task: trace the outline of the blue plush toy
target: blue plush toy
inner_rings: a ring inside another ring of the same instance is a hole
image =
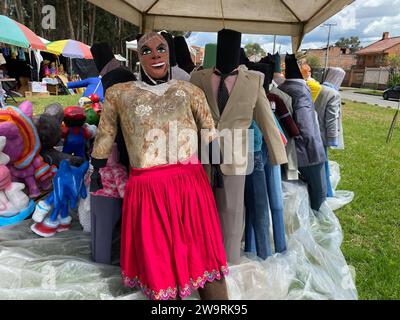
[[[73,82],[68,82],[67,85],[68,89],[73,89],[86,87],[86,89],[83,94],[83,97],[88,97],[88,99],[91,94],[97,94],[99,97],[101,102],[103,102],[104,98],[103,88],[102,84],[101,79],[100,77],[92,77],[84,80]]]
[[[89,162],[85,161],[80,167],[71,166],[67,160],[63,160],[61,163],[57,173],[53,180],[53,187],[54,189],[48,197],[37,204],[32,218],[36,223],[31,226],[31,230],[42,237],[51,237],[57,232],[65,231],[70,229],[72,219],[69,214],[69,208],[76,209],[79,198],[87,198],[87,191],[84,182],[84,178],[89,166]],[[53,209],[50,215],[46,219],[45,217],[50,211],[53,205]]]

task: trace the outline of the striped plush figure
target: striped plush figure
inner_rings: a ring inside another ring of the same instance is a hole
[[[25,101],[18,107],[8,106],[0,110],[0,136],[6,136],[7,142],[3,152],[10,157],[10,163],[8,164],[13,180],[23,182],[27,185],[29,192],[29,196],[33,198],[38,196],[42,193],[40,189],[47,190],[51,188],[51,180],[55,173],[57,167],[51,166],[44,162],[40,154],[41,145],[38,133],[32,121],[32,105],[29,101]]]

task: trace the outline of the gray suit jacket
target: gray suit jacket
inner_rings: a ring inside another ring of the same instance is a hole
[[[321,137],[325,146],[329,146],[334,143],[339,144],[340,124],[340,114],[341,100],[340,93],[333,89],[326,86],[322,85],[321,90],[315,102],[315,106],[318,116],[319,125],[320,127]]]
[[[276,125],[271,108],[263,87],[263,82],[260,76],[252,72],[240,70],[226,106],[221,116],[217,103],[216,98],[213,93],[211,82],[212,68],[191,73],[191,82],[200,88],[204,91],[213,116],[216,127],[220,133],[227,129],[241,129],[243,133],[240,136],[239,147],[235,143],[235,147],[230,150],[230,155],[224,154],[224,144],[225,136],[220,143],[224,158],[232,159],[231,165],[226,163],[221,164],[221,171],[226,175],[241,175],[246,174],[247,164],[247,156],[245,162],[239,162],[243,157],[243,153],[247,153],[249,143],[247,134],[253,118],[261,131],[267,144],[270,158],[274,165],[287,163],[287,158],[284,145],[281,138],[279,130]]]
[[[278,87],[280,89],[292,97],[292,102],[294,120],[300,131],[300,139],[296,139],[296,145],[298,164],[299,167],[306,167],[324,163],[326,160],[326,156],[319,129],[318,121],[315,112],[315,108],[312,101],[310,90],[304,80],[287,80]]]

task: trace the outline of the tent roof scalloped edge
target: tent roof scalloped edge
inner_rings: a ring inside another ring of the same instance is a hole
[[[292,47],[294,52],[298,51],[305,34],[311,31],[355,0],[316,0],[312,1],[284,0],[254,0],[250,1],[230,0],[204,0],[200,1],[178,0],[88,0],[88,1],[109,12],[127,21],[140,27],[141,32],[164,29],[178,31],[216,32],[224,27],[248,34],[263,34],[292,36]]]

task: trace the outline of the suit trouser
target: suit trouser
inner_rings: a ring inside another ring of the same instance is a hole
[[[244,201],[245,175],[227,176],[223,175],[224,188],[214,188],[214,192],[217,208],[219,213],[223,237],[224,245],[228,262],[235,264],[239,263],[240,257],[241,245],[244,229]]]
[[[325,163],[319,164],[307,167],[302,167],[298,169],[308,185],[308,188],[311,206],[312,209],[318,211],[323,202],[326,200],[327,191],[327,187],[325,169]]]
[[[111,264],[112,262],[112,252],[113,234],[117,224],[121,218],[122,212],[122,199],[119,199],[101,196],[95,196],[91,195],[90,199],[91,211],[91,230],[92,252],[92,260],[98,263]]]

